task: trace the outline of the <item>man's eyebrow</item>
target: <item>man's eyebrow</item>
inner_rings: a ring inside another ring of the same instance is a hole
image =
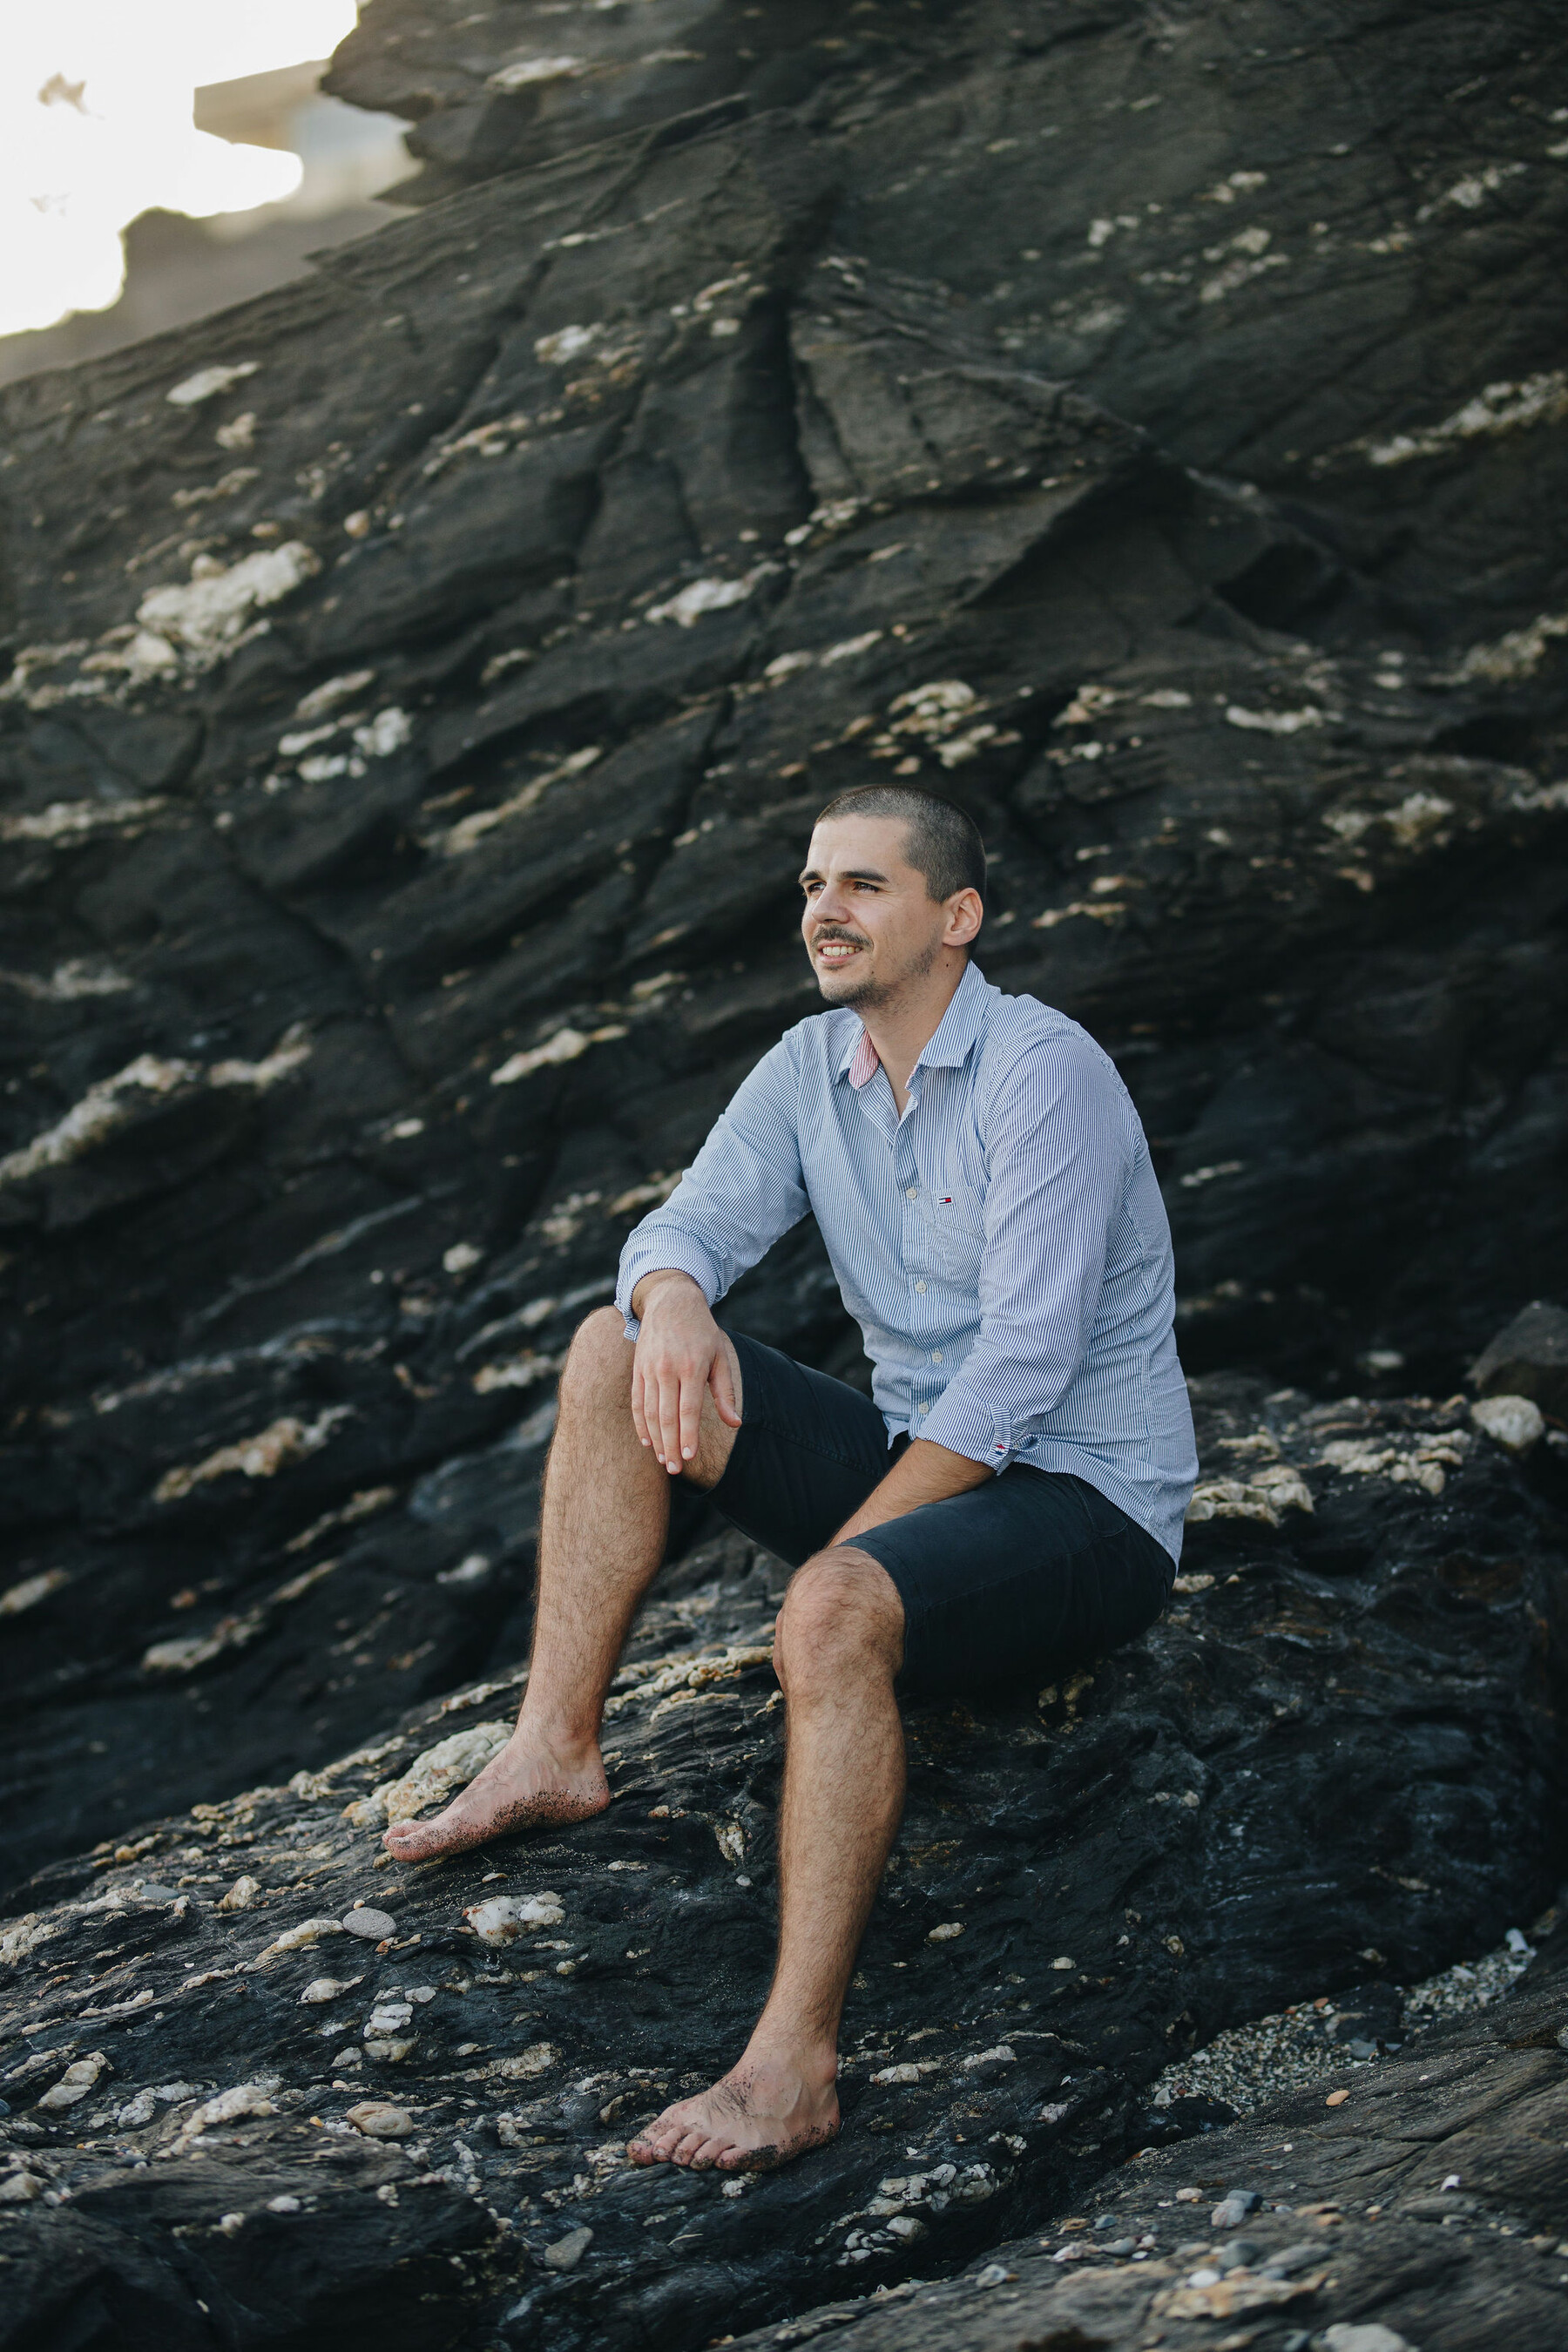
[[[881,883],[886,883],[889,878],[887,874],[878,869],[866,868],[862,869],[846,869],[845,879],[861,879]],[[816,868],[808,867],[802,871],[797,879],[802,885],[810,880],[820,880],[822,877]]]

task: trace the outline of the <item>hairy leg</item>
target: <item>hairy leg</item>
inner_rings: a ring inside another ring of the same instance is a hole
[[[617,1311],[605,1307],[587,1318],[575,1336],[561,1381],[559,1418],[546,1468],[541,1515],[538,1588],[530,1677],[516,1729],[508,1744],[444,1811],[429,1821],[400,1824],[388,1831],[384,1843],[400,1861],[416,1861],[464,1850],[509,1831],[579,1820],[605,1809],[609,1798],[597,1739],[604,1700],[637,1604],[662,1560],[668,1529],[670,1477],[635,1433],[629,1403],[633,1350]],[[698,1454],[684,1475],[704,1488],[717,1482],[734,1440],[706,1395]],[[731,1370],[740,1397],[739,1365],[731,1357]]]
[[[902,1811],[905,1744],[893,1684],[902,1657],[903,1612],[896,1589],[879,1563],[851,1547],[838,1547],[806,1563],[792,1583],[778,1622],[774,1661],[785,1691],[787,1750],[780,1826],[780,1945],[769,1998],[740,2063],[709,2091],[671,2106],[629,2147],[634,2160],[740,2169],[774,2166],[833,2137],[839,2126],[836,2085],[837,2031],[855,1958]]]

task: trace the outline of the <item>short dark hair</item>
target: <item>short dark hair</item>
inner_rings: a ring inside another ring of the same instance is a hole
[[[984,842],[975,823],[959,807],[933,794],[908,787],[889,784],[856,787],[837,796],[818,813],[817,823],[850,815],[900,820],[907,828],[906,855],[910,863],[924,876],[930,898],[941,903],[967,887],[974,889],[984,903],[986,881]]]

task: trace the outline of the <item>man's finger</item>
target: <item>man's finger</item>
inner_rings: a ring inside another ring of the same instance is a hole
[[[661,1375],[658,1403],[660,1458],[667,1469],[673,1474],[678,1473],[681,1465],[679,1415],[680,1377],[673,1369]]]
[[[631,1412],[635,1429],[641,1444],[647,1444],[652,1443],[644,1408],[644,1380],[640,1366],[634,1357],[633,1375],[631,1390]]]
[[[709,1381],[720,1416],[731,1427],[738,1428],[741,1424],[741,1416],[736,1405],[728,1351],[721,1344],[717,1350],[710,1370]]]
[[[701,1404],[707,1382],[688,1377],[681,1383],[679,1412],[680,1460],[684,1463],[695,1458],[700,1438]]]

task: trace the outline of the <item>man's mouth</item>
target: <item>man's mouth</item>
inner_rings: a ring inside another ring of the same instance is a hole
[[[831,966],[843,963],[860,951],[860,943],[844,939],[832,938],[825,940],[819,940],[816,944],[814,951],[818,959]]]

